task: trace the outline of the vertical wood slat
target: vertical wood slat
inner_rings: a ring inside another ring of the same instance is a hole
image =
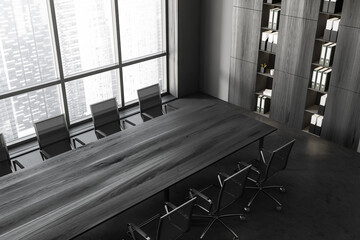
[[[359,142],[360,134],[360,109],[359,105],[360,101],[360,93],[356,93],[343,89],[335,87],[329,88],[329,90],[324,119],[322,131],[321,136],[342,145],[356,150],[358,146]]]
[[[255,101],[254,96],[256,80],[256,67],[259,47],[262,10],[263,0],[234,0],[233,14],[232,33],[231,60],[230,68],[229,91],[229,102],[237,105],[249,110],[253,110]]]
[[[359,78],[360,70],[359,66],[360,56],[359,52],[360,46],[359,42],[360,34],[360,5],[360,1],[356,0],[344,0],[341,17],[339,33],[333,65],[333,69],[330,83],[328,100],[326,106],[322,132],[321,136],[344,146],[357,150],[360,136],[360,110],[359,106],[360,98],[360,83]]]
[[[303,115],[305,107],[305,100],[307,91],[308,83],[308,79],[299,77],[293,75],[278,71],[276,71],[275,77],[273,81],[273,91],[271,103],[270,116],[273,119],[280,122],[292,127],[298,128],[302,128],[303,122]]]

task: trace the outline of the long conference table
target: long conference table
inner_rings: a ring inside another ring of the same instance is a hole
[[[265,136],[276,130],[275,128],[243,115],[238,107],[219,101],[201,101],[195,106],[183,107],[177,110],[139,125],[55,157],[31,168],[0,178],[0,239],[12,240],[17,239],[70,239],[97,225],[178,182],[248,145],[260,140],[260,147]]]

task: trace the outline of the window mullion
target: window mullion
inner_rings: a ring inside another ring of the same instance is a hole
[[[54,40],[55,44],[56,55],[59,73],[61,89],[62,89],[62,96],[64,109],[65,117],[66,120],[68,125],[70,126],[70,121],[68,105],[67,100],[66,90],[64,78],[64,74],[62,62],[60,44],[58,31],[57,27],[57,23],[56,16],[54,0],[49,0],[51,20],[52,27]]]
[[[120,30],[119,13],[118,4],[118,0],[114,0],[114,5],[115,21],[116,31],[117,45],[118,53],[119,69],[120,87],[121,105],[123,108],[125,105],[124,89],[123,78],[123,73],[122,60],[121,47]]]

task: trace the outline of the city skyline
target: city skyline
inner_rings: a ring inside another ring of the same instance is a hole
[[[0,3],[0,72],[0,94],[10,91],[58,80],[59,72],[50,17],[49,9],[45,0],[35,0],[30,2],[21,0],[12,1],[6,0]],[[118,64],[118,45],[116,39],[116,26],[113,6],[110,1],[88,0],[55,0],[55,7],[56,18],[64,77],[74,76],[83,72]],[[121,0],[119,4],[121,47],[123,62],[148,55],[165,51],[163,4],[161,0],[144,1],[140,0],[135,1]],[[1,118],[0,132],[3,132],[8,142],[34,134],[33,126],[34,122],[65,113],[62,89],[59,84],[0,100]],[[65,94],[67,102],[70,124],[82,120],[90,116],[89,105],[108,98],[115,97],[121,102],[121,95],[119,69],[115,69],[65,83]],[[137,99],[136,89],[155,83],[160,83],[162,90],[166,90],[165,56],[128,66],[123,68],[123,88],[125,102],[130,102]]]

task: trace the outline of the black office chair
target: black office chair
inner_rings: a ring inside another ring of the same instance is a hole
[[[143,121],[146,121],[151,119],[162,115],[168,112],[168,107],[169,107],[175,110],[176,108],[167,104],[164,105],[164,112],[162,108],[162,103],[159,84],[155,84],[150,86],[140,89],[137,90],[140,108],[140,114]]]
[[[212,185],[200,191],[194,189],[190,189],[189,193],[191,197],[197,197],[196,206],[207,214],[205,215],[193,214],[193,217],[207,218],[211,218],[211,220],[205,229],[200,237],[201,240],[216,221],[217,221],[223,225],[234,237],[234,239],[238,239],[238,235],[228,226],[225,223],[222,219],[232,217],[240,217],[240,220],[245,220],[245,216],[240,213],[224,214],[220,214],[223,209],[224,209],[235,201],[242,196],[245,184],[248,174],[251,165],[248,165],[230,176],[224,173],[218,173],[219,186]]]
[[[3,176],[13,172],[17,171],[17,168],[23,169],[25,167],[17,160],[12,160],[10,157],[7,146],[5,140],[5,139],[2,133],[0,133],[0,176]]]
[[[34,123],[35,131],[36,133],[41,155],[43,160],[53,157],[65,152],[76,148],[76,142],[82,145],[86,144],[77,138],[74,138],[72,143],[70,137],[68,128],[63,114],[58,116],[54,117]]]
[[[192,213],[193,206],[196,198],[192,198],[186,202],[178,207],[168,202],[165,203],[165,214],[161,215],[159,214],[150,219],[142,224],[138,226],[132,223],[128,223],[128,229],[129,233],[133,240],[139,240],[143,239],[148,240],[173,240],[177,239],[186,232],[190,229],[190,224]]]
[[[294,139],[277,149],[271,152],[267,152],[266,150],[261,150],[260,153],[261,159],[252,161],[251,164],[252,164],[251,171],[248,178],[251,182],[255,183],[257,185],[254,187],[245,187],[248,189],[253,189],[258,190],[251,199],[245,208],[244,208],[246,212],[250,212],[250,208],[253,202],[260,192],[265,193],[265,195],[277,203],[277,207],[275,208],[279,211],[282,210],[282,204],[274,197],[267,192],[266,193],[266,189],[278,188],[282,192],[286,191],[283,186],[264,186],[267,180],[273,176],[280,171],[284,170],[286,168],[288,160],[290,153],[296,139]],[[244,163],[238,163],[238,167],[241,168],[244,166]]]
[[[128,120],[123,120],[121,125],[118,109],[118,105],[115,97],[107,100],[90,105],[90,109],[91,109],[95,132],[97,138],[100,139],[104,137],[115,133],[125,129],[125,122],[129,123],[130,125],[135,126],[135,124]]]

